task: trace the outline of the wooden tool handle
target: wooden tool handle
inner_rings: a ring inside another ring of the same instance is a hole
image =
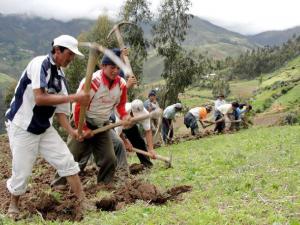
[[[90,48],[89,52],[89,56],[87,68],[85,79],[85,83],[84,90],[85,93],[89,93],[90,91],[91,82],[93,73],[94,72],[97,60],[98,52],[97,50]],[[82,129],[83,127],[86,110],[87,107],[85,106],[81,106],[80,109],[79,119],[78,126],[78,133],[81,134],[82,134]]]
[[[139,149],[132,147],[134,148],[132,148],[134,152],[145,155],[146,156],[150,157],[152,156],[149,152],[145,151],[143,151]],[[155,157],[156,155],[156,159],[170,163],[170,158],[166,157],[156,154]]]
[[[123,121],[118,121],[120,122],[112,123],[103,127],[98,128],[92,131],[94,135],[101,132],[108,131],[106,130],[112,129],[116,127],[121,126],[123,125]],[[134,117],[130,120],[135,123],[139,121],[144,120],[151,117],[151,113],[149,114],[143,115],[138,117]]]

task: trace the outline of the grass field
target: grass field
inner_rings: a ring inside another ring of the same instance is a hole
[[[256,111],[265,112],[287,111],[299,108],[300,84],[300,69],[299,65],[300,61],[300,57],[299,57],[289,62],[287,65],[286,65],[272,73],[268,74],[262,76],[262,83],[260,84],[261,92],[254,96],[252,103]]]
[[[287,127],[255,128],[228,135],[223,135],[186,142],[158,149],[158,153],[166,155],[169,150],[173,152],[173,164],[174,168],[168,169],[163,168],[163,164],[158,161],[150,172],[144,173],[141,177],[163,189],[178,185],[192,185],[194,190],[183,195],[183,202],[170,202],[166,205],[156,206],[142,202],[137,203],[115,212],[101,212],[89,213],[80,224],[203,224],[287,224],[300,225],[300,178],[299,174],[300,164],[300,126],[285,126]],[[17,224],[75,224],[72,222],[44,222],[37,216],[29,220],[20,222]],[[2,218],[4,224],[14,224],[5,218]],[[130,158],[129,161],[135,162],[137,158]]]
[[[300,77],[300,57],[295,58],[297,59],[292,60],[286,65],[272,73],[264,75],[263,77],[263,81],[261,85],[261,87],[265,87],[271,85],[277,81],[286,81],[294,79],[299,79]]]
[[[212,103],[215,99],[213,97],[211,89],[204,88],[200,88],[196,87],[197,88],[190,88],[185,91],[185,93],[181,94],[180,99],[184,105],[190,108],[203,105],[208,103]],[[239,80],[235,81],[231,81],[230,84],[230,88],[231,92],[227,99],[229,101],[236,100],[245,101],[253,96],[253,92],[258,88],[258,81],[256,80]]]

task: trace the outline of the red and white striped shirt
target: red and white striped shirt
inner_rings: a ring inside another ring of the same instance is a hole
[[[110,115],[112,114],[113,110],[118,117],[122,119],[128,114],[125,109],[125,105],[127,100],[127,94],[126,81],[118,75],[110,86],[110,82],[104,74],[104,70],[97,70],[93,75],[91,85],[90,94],[91,100],[87,109],[86,114],[86,118],[90,118],[99,123],[103,123],[109,120]],[[73,109],[74,116],[75,126],[78,127],[80,107],[80,103],[76,103]],[[83,79],[80,84],[77,92],[84,89],[85,78]],[[86,129],[86,123],[83,129]]]

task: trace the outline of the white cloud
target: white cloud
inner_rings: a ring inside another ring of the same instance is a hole
[[[299,11],[300,5],[300,0],[192,0],[192,4],[191,13],[200,17],[208,20],[216,24],[232,30],[244,33],[250,33],[259,32],[267,30],[277,30],[289,28],[295,26],[300,25],[300,15]],[[105,13],[113,17],[117,17],[119,11],[122,4],[124,4],[124,0],[37,0],[0,0],[0,12],[4,14],[19,13],[23,13],[62,20],[69,20],[73,18],[90,18],[95,19],[101,14]],[[151,9],[155,9],[161,0],[149,0],[152,5]]]

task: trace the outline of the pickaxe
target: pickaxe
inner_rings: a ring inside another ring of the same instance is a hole
[[[163,161],[166,163],[166,167],[168,168],[172,167],[172,154],[170,154],[170,157],[167,157],[156,154],[156,156],[155,154],[156,159]],[[153,156],[148,152],[144,151],[133,147],[132,150],[137,153],[150,157]]]
[[[115,33],[117,40],[119,44],[120,49],[126,48],[120,31],[120,27],[124,24],[127,24],[136,25],[130,22],[123,21],[115,25],[109,33],[107,37],[108,40],[112,34],[113,33]],[[124,60],[126,65],[128,66],[129,70],[128,69],[127,74],[124,70],[125,75],[127,75],[131,77],[135,77],[134,73],[133,73],[132,69],[128,56],[124,55]]]
[[[96,65],[99,52],[101,52],[108,56],[116,65],[126,73],[126,72],[130,71],[130,68],[123,63],[112,51],[96,43],[84,42],[79,42],[79,46],[86,47],[90,48],[89,49],[89,57],[88,61],[86,74],[85,79],[84,93],[89,93],[91,84],[92,76],[93,73]],[[81,136],[85,116],[86,108],[86,106],[81,106],[80,111],[78,127],[78,132]]]

